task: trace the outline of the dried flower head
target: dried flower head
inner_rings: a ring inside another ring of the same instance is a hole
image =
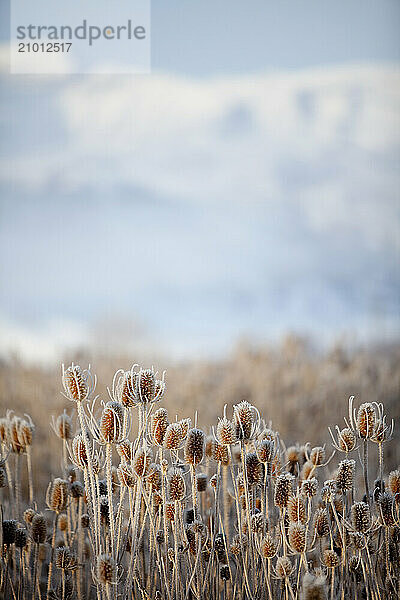
[[[100,443],[113,443],[120,444],[125,439],[124,424],[124,408],[120,402],[111,400],[106,403],[103,410],[98,429]]]
[[[115,562],[111,555],[107,554],[100,554],[97,560],[97,577],[98,581],[102,584],[115,584],[117,571]]]
[[[304,525],[300,522],[291,522],[288,529],[288,533],[289,543],[291,547],[294,552],[301,553],[305,552],[307,539],[306,538],[306,530]]]
[[[344,460],[339,463],[336,479],[337,488],[341,493],[345,493],[351,490],[353,486],[354,482],[355,470],[355,460]]]
[[[318,482],[316,478],[312,476],[312,478],[302,481],[301,486],[301,493],[307,497],[310,498],[314,497],[317,493],[318,489]]]
[[[376,421],[376,415],[374,407],[372,403],[363,403],[359,408],[357,415],[356,423],[356,427],[359,437],[363,439],[367,439],[371,438],[373,434]]]
[[[313,465],[318,466],[322,465],[325,460],[326,453],[325,452],[325,448],[323,447],[315,447],[311,450],[310,457],[310,461]]]
[[[164,448],[171,450],[175,450],[179,449],[183,441],[181,434],[182,434],[180,425],[177,423],[170,423],[166,429],[163,442]]]
[[[13,519],[9,520],[3,520],[2,524],[3,544],[8,546],[15,542],[17,527],[17,521]]]
[[[77,434],[73,439],[71,447],[71,457],[75,465],[82,470],[88,467],[88,460],[85,443],[82,434]]]
[[[307,518],[305,502],[301,496],[297,494],[298,495],[293,495],[289,497],[287,505],[287,511],[289,518],[290,522],[299,522],[305,524]]]
[[[131,466],[125,463],[121,462],[117,470],[119,480],[122,486],[133,488],[136,484],[136,480]]]
[[[191,428],[188,433],[185,444],[184,452],[185,456],[185,460],[189,465],[195,466],[201,463],[204,457],[205,445],[205,435],[203,431],[196,428]]]
[[[151,436],[152,442],[158,446],[162,446],[167,429],[169,424],[168,413],[165,408],[159,408],[151,417],[151,426],[150,424]]]
[[[91,375],[90,366],[83,371],[79,365],[71,364],[66,370],[62,364],[62,382],[66,396],[70,401],[80,402],[88,399],[94,390],[96,385],[96,378]]]
[[[262,542],[261,547],[261,552],[263,557],[267,559],[273,558],[276,554],[278,550],[278,545],[275,539],[271,533],[267,532]]]
[[[314,515],[314,529],[316,536],[320,538],[328,536],[330,531],[329,526],[328,517],[326,509],[322,508],[318,508]]]
[[[152,491],[157,491],[161,489],[162,485],[162,474],[160,465],[152,462],[149,466],[147,474],[147,482],[150,487]]]
[[[42,514],[35,514],[32,519],[31,528],[31,535],[33,542],[37,544],[43,544],[46,540],[47,532],[47,528],[45,519]]]
[[[244,400],[233,407],[234,415],[234,422],[236,429],[236,438],[239,440],[249,441],[253,437],[258,427],[259,414],[255,406]]]
[[[206,474],[204,473],[198,473],[196,476],[196,483],[197,491],[201,493],[206,491],[208,482],[208,478]]]
[[[56,549],[56,554],[55,563],[56,567],[65,571],[73,571],[77,569],[79,565],[78,566],[78,561],[77,556],[73,553],[71,551],[68,547],[62,546]]]
[[[399,503],[400,501],[400,470],[398,469],[394,471],[392,471],[389,475],[389,479],[388,484],[390,491],[393,495],[396,502]]]
[[[276,564],[276,568],[275,566],[277,577],[280,579],[285,579],[289,578],[293,571],[293,566],[291,560],[286,556],[280,556],[282,557],[278,557]]]
[[[15,537],[15,546],[20,549],[22,549],[26,547],[28,542],[28,533],[26,529],[21,527],[16,530]]]
[[[290,496],[292,495],[292,483],[294,478],[291,474],[287,473],[283,473],[277,477],[275,486],[274,499],[275,505],[281,508],[286,507]]]
[[[228,447],[220,444],[217,442],[214,443],[213,452],[213,459],[225,466],[228,466],[230,462]]]
[[[173,469],[170,473],[168,479],[168,485],[169,497],[171,501],[180,501],[184,499],[185,493],[185,482],[183,477],[181,473],[178,469]]]
[[[330,549],[325,549],[323,553],[323,561],[326,567],[329,568],[333,569],[339,566],[340,564],[340,559],[338,555],[334,550]]]
[[[247,454],[245,458],[246,473],[247,477],[247,481],[249,486],[257,485],[261,482],[263,475],[263,466],[258,459],[257,454],[254,452]]]
[[[369,507],[367,503],[363,502],[355,502],[351,508],[351,522],[353,527],[355,531],[362,533],[366,533],[370,529],[371,523],[371,516]]]
[[[57,513],[64,511],[67,505],[68,497],[68,482],[60,478],[56,478],[51,485],[50,483],[47,490],[46,499],[47,504],[50,509]]]
[[[396,524],[396,520],[395,516],[396,512],[395,504],[393,496],[389,492],[385,492],[379,495],[378,502],[379,510],[382,524],[386,527],[392,527]]]

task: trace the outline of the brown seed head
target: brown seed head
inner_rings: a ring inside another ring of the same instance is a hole
[[[24,528],[19,528],[16,530],[15,539],[15,546],[20,549],[25,548],[28,542],[28,533],[26,529]]]
[[[16,535],[17,527],[17,521],[13,519],[9,520],[3,520],[2,524],[3,540],[3,544],[8,546],[14,543]]]
[[[253,453],[248,453],[245,458],[246,467],[247,481],[249,486],[257,485],[261,482],[263,475],[263,467],[262,463],[258,459],[257,455],[254,451]]]
[[[32,522],[33,517],[36,515],[36,511],[35,510],[31,508],[27,508],[24,512],[23,516],[24,520],[27,524],[31,524]]]
[[[275,486],[274,499],[275,505],[281,508],[286,507],[290,496],[292,495],[292,482],[294,477],[288,473],[283,473],[277,477]]]
[[[318,483],[317,478],[313,477],[309,479],[307,479],[302,481],[301,487],[301,491],[303,495],[310,498],[314,497],[317,493],[318,489]]]
[[[233,407],[234,411],[234,421],[236,429],[236,437],[238,440],[242,440],[246,441],[250,440],[253,434],[253,428],[255,420],[255,411],[254,406],[246,401],[242,401]]]
[[[87,513],[83,513],[81,517],[81,524],[82,528],[88,528],[90,523],[90,519],[88,514]]]
[[[265,524],[266,526],[264,515],[260,512],[259,512],[252,515],[251,514],[250,523],[251,531],[256,534],[263,534],[265,530]]]
[[[161,446],[163,445],[165,435],[169,424],[168,413],[165,408],[159,408],[151,417],[151,423],[150,427],[152,440],[156,445]]]
[[[121,459],[128,463],[130,463],[132,459],[132,445],[129,441],[124,441],[119,444],[116,445],[117,452]]]
[[[79,481],[74,481],[73,483],[72,481],[70,488],[70,492],[71,496],[75,499],[77,499],[84,496],[84,488],[83,484]]]
[[[236,433],[236,427],[234,423],[225,417],[219,420],[217,427],[217,433],[216,435],[219,443],[224,446],[235,444],[237,440]]]
[[[19,424],[18,437],[22,446],[26,447],[32,445],[35,431],[35,426],[31,420],[22,419]]]
[[[311,461],[306,461],[303,466],[301,470],[301,479],[306,481],[315,470],[315,467]]]
[[[178,469],[173,469],[169,475],[168,480],[168,485],[169,497],[171,501],[180,501],[184,499],[185,493],[185,482],[183,477],[181,473]]]
[[[262,463],[266,464],[270,464],[273,460],[275,456],[275,444],[274,440],[264,439],[257,445],[257,454],[258,458]]]
[[[82,401],[88,398],[90,390],[90,387],[88,383],[88,376],[87,372],[83,371],[79,365],[70,365],[63,373],[62,380],[65,391],[69,399],[76,401]]]
[[[138,477],[146,477],[151,461],[152,457],[150,451],[146,449],[140,449],[135,455],[132,465],[134,470]]]
[[[45,518],[42,514],[35,514],[32,519],[31,532],[32,539],[34,543],[41,544],[46,541],[47,529]]]
[[[163,439],[163,444],[165,448],[171,450],[175,450],[179,448],[182,442],[181,431],[181,426],[177,423],[172,423],[168,425],[168,426],[165,432],[164,441]]]
[[[122,441],[123,435],[124,409],[121,403],[112,400],[106,403],[101,416],[99,427],[99,431],[101,435],[102,439],[105,443],[119,443]]]
[[[273,558],[276,554],[278,549],[278,544],[277,544],[275,539],[272,535],[271,533],[267,532],[261,546],[261,550],[263,557],[269,559]]]
[[[191,419],[189,418],[185,418],[178,421],[178,425],[180,426],[181,434],[181,439],[184,440],[188,434],[189,430],[191,426]]]
[[[85,444],[83,439],[82,434],[78,434],[73,438],[72,445],[72,451],[71,451],[73,458],[74,463],[81,469],[85,469],[88,465],[88,458],[86,452]]]
[[[204,457],[205,445],[205,435],[203,431],[196,428],[191,428],[188,433],[185,444],[184,452],[185,460],[189,465],[195,466],[201,463]]]
[[[49,487],[48,502],[47,502],[50,509],[57,513],[64,511],[66,507],[68,499],[68,482],[60,478],[56,478],[51,486]]]
[[[355,469],[355,460],[344,460],[339,463],[339,465],[336,477],[336,482],[337,488],[341,493],[345,493],[351,490],[353,486],[354,481]]]
[[[208,480],[208,476],[204,473],[198,473],[196,476],[196,483],[197,491],[200,492],[205,492],[207,488]]]
[[[122,486],[127,486],[125,487],[133,488],[136,483],[136,479],[133,473],[131,466],[125,463],[121,462],[117,470],[119,480]]]
[[[132,370],[123,373],[119,381],[118,398],[122,405],[126,408],[130,408],[136,405],[137,399],[137,383],[138,375],[136,371]]]
[[[321,465],[324,461],[326,456],[325,449],[322,447],[315,447],[311,450],[310,457],[310,461],[313,465],[317,466]]]
[[[396,524],[395,515],[395,505],[393,496],[389,492],[385,492],[380,494],[378,500],[378,504],[381,517],[382,524],[386,527],[392,527]]]
[[[78,561],[77,556],[73,553],[71,551],[68,547],[62,546],[56,549],[56,556],[55,563],[56,567],[65,571],[72,571],[78,569]]]
[[[217,442],[215,442],[213,450],[213,459],[225,466],[228,466],[230,462],[229,454],[227,446],[222,445]]]
[[[299,522],[305,524],[307,517],[305,503],[302,497],[298,495],[293,495],[289,497],[287,505],[287,511],[289,518],[290,522]]]
[[[153,402],[155,398],[156,388],[156,383],[155,374],[152,369],[148,369],[142,370],[142,369],[138,372],[137,379],[137,384],[138,396],[141,403],[149,403]]]
[[[366,533],[370,529],[371,523],[371,516],[369,507],[367,503],[361,502],[355,502],[351,508],[351,522],[353,527],[355,531],[362,533]]]
[[[165,516],[168,521],[174,521],[175,519],[175,506],[173,502],[167,502],[165,506]]]
[[[342,451],[347,453],[352,451],[356,445],[356,437],[353,431],[349,428],[345,428],[340,431],[338,436],[339,446]]]
[[[57,417],[55,428],[56,434],[62,439],[69,440],[72,436],[72,429],[73,429],[71,417],[68,414],[64,413]]]
[[[294,552],[303,553],[306,549],[306,531],[304,525],[300,522],[293,522],[289,524],[288,532],[289,544]]]
[[[111,555],[105,554],[100,554],[97,560],[97,577],[100,583],[104,584],[115,583],[116,579],[116,567],[115,562]]]
[[[369,439],[373,435],[376,419],[376,415],[374,407],[371,403],[363,403],[359,408],[357,416],[356,426],[358,434],[363,439]]]
[[[151,463],[148,469],[147,478],[147,482],[151,487],[151,491],[159,491],[162,486],[162,478],[161,467],[155,463]]]
[[[223,564],[221,565],[220,566],[220,571],[219,569],[220,578],[224,581],[229,581],[230,579],[230,570],[228,565],[224,564]]]
[[[314,518],[314,529],[317,536],[321,538],[329,535],[329,530],[330,532],[328,518],[326,510],[323,508],[318,508],[315,513]]]
[[[280,556],[282,557],[278,557],[276,565],[276,573],[278,578],[280,579],[284,579],[289,578],[291,574],[293,571],[293,566],[290,560],[287,556]]]
[[[67,515],[64,513],[63,513],[59,515],[58,522],[58,527],[60,530],[61,531],[67,531],[68,527],[68,522]]]
[[[330,549],[325,549],[323,553],[323,561],[324,563],[327,568],[333,568],[331,569],[338,567],[340,564],[340,559],[338,555],[334,550]]]

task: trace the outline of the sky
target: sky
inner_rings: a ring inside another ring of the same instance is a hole
[[[349,339],[364,342],[399,339],[399,208],[400,85],[399,2],[378,2],[260,2],[209,2],[152,0],[152,74],[148,76],[17,76],[6,73],[7,5],[0,1],[3,45],[0,56],[0,355],[14,350],[28,360],[45,362],[60,358],[67,347],[100,341],[109,348],[145,346],[178,358],[224,354],[242,335],[261,343],[275,340],[289,331],[311,334],[318,341],[329,342],[345,334]]]

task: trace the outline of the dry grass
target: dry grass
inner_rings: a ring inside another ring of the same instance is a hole
[[[276,599],[363,598],[374,600],[398,598],[400,474],[395,471],[399,461],[397,431],[391,436],[391,420],[399,417],[399,347],[347,353],[340,347],[324,355],[314,354],[301,340],[289,339],[279,348],[254,351],[241,348],[226,361],[169,366],[164,391],[151,372],[136,369],[115,387],[112,405],[91,404],[95,393],[77,370],[64,379],[66,398],[61,395],[60,374],[10,362],[0,367],[2,413],[11,407],[21,419],[9,414],[2,424],[4,467],[0,474],[3,527],[1,590],[4,598],[161,598],[171,600],[198,598]],[[96,365],[100,382],[96,390],[107,403],[105,384],[111,385],[115,366],[129,367],[125,360],[97,358]],[[50,417],[60,415],[65,407],[73,417],[67,442],[49,428]],[[346,399],[354,394],[354,417],[350,419]],[[334,426],[346,427],[343,417],[348,419],[348,431],[339,436]],[[36,426],[31,440],[32,426],[23,413],[29,413]],[[330,425],[335,442],[329,436]]]

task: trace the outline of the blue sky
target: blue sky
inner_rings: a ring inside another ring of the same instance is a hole
[[[350,341],[399,338],[400,174],[400,83],[398,30],[400,7],[399,2],[251,2],[201,2],[153,1],[153,72],[151,76],[29,77],[8,75],[4,47],[0,54],[0,256],[0,353],[16,350],[31,361],[60,358],[65,348],[99,340],[99,330],[109,332],[101,341],[109,347],[143,347],[175,357],[223,354],[242,334],[263,343],[291,331],[308,332],[321,342],[330,342],[345,333]]]

